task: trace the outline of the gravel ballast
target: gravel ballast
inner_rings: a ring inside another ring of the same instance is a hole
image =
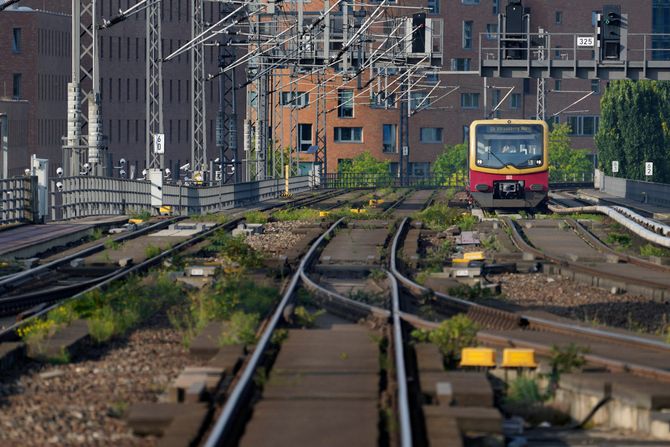
[[[0,383],[0,445],[8,446],[80,445],[131,446],[150,446],[156,444],[156,437],[135,437],[122,418],[122,412],[136,402],[155,402],[184,367],[193,363],[189,358],[180,334],[171,327],[165,314],[161,312],[126,337],[101,346],[86,348],[82,358],[74,357],[70,364],[52,365],[33,362],[19,366],[20,370],[2,372]]]
[[[670,303],[630,294],[613,294],[606,290],[577,283],[561,277],[542,274],[507,274],[490,277],[492,281],[502,282],[502,291],[505,301],[532,309],[547,311],[560,316],[572,318],[596,324],[602,324],[631,330],[665,334],[667,330],[670,317]]]

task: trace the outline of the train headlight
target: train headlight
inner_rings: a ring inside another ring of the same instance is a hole
[[[536,164],[539,165],[543,164],[542,163],[542,160],[536,160]]]
[[[477,159],[476,162],[477,165],[481,165],[483,164],[483,160],[481,159]]]

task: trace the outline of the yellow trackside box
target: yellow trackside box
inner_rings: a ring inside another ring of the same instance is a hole
[[[476,347],[478,348],[466,348],[462,349],[460,367],[495,367],[496,364],[495,359],[495,350],[491,348]]]
[[[459,258],[453,258],[452,260],[452,264],[457,265],[465,264],[463,265],[466,266],[470,261],[469,259]]]
[[[129,223],[134,224],[140,224],[144,222],[145,221],[141,219],[137,219],[131,218],[130,220],[129,218]]]
[[[370,199],[369,202],[369,206],[375,206],[380,205],[384,203],[384,200],[382,199]]]
[[[478,252],[467,252],[463,254],[463,259],[469,261],[482,261],[485,259],[484,254],[484,252],[480,251],[476,251]]]
[[[535,354],[533,349],[508,348],[503,350],[503,361],[501,366],[505,368],[535,368],[538,366],[535,360]]]
[[[350,209],[350,212],[354,214],[363,214],[367,213],[367,210],[363,208],[354,208]]]
[[[171,206],[161,206],[159,209],[159,214],[162,215],[170,215],[171,213]]]
[[[320,211],[319,213],[319,217],[328,217],[330,214],[330,212],[328,211]]]

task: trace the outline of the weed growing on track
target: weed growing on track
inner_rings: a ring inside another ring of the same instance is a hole
[[[643,256],[669,257],[670,257],[670,249],[662,247],[655,246],[648,242],[647,244],[640,246],[640,254]]]
[[[618,246],[622,248],[626,248],[630,246],[632,241],[630,235],[623,233],[612,232],[607,235],[606,242],[609,244]]]
[[[319,210],[312,209],[308,208],[296,208],[292,209],[280,210],[274,213],[273,217],[282,222],[289,221],[316,221],[321,219]]]
[[[246,222],[246,223],[259,224],[263,224],[268,222],[268,215],[261,211],[247,211],[243,216]]]
[[[433,330],[415,329],[411,334],[414,340],[421,342],[428,342],[436,344],[445,358],[445,364],[450,368],[455,367],[460,359],[461,350],[466,347],[476,346],[476,336],[479,329],[478,325],[468,317],[462,314],[460,314],[442,322],[439,327]]]
[[[136,219],[144,221],[150,220],[152,216],[150,211],[146,210],[142,210],[144,211],[132,211],[130,215],[131,220],[132,219]]]
[[[241,311],[236,311],[231,315],[229,320],[225,325],[218,342],[222,346],[239,344],[250,345],[256,343],[256,328],[259,323],[259,315],[255,313],[248,313]]]
[[[294,315],[296,318],[296,323],[299,327],[307,329],[315,326],[316,321],[319,316],[324,314],[325,310],[321,309],[314,312],[310,312],[305,306],[297,306],[294,311]]]
[[[368,276],[368,278],[369,278],[375,281],[383,281],[387,279],[387,275],[385,271],[384,270],[375,268],[371,270]]]
[[[433,230],[444,230],[453,225],[458,225],[463,230],[470,231],[478,221],[477,217],[467,213],[463,213],[461,209],[449,207],[447,203],[436,203],[415,214],[413,218],[424,223]]]
[[[122,245],[123,244],[115,240],[110,237],[109,237],[105,240],[104,244],[104,248],[108,250],[119,250]]]
[[[103,231],[99,228],[95,228],[89,237],[89,240],[94,241],[101,239],[105,236],[104,235]]]
[[[145,249],[145,254],[146,258],[153,258],[161,254],[163,250],[163,248],[149,244]]]
[[[544,402],[546,397],[541,391],[536,379],[519,375],[508,384],[507,393],[505,397],[505,403],[514,404],[525,406],[532,406]]]
[[[214,252],[230,264],[236,264],[245,269],[259,268],[262,264],[262,256],[246,243],[243,236],[234,237],[223,230],[216,232],[212,237],[207,248],[208,251]]]

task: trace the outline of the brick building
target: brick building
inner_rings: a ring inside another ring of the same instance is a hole
[[[507,0],[428,0],[423,5],[432,8],[427,17],[432,19],[437,32],[443,30],[440,45],[435,46],[441,53],[442,64],[439,73],[427,74],[412,91],[409,106],[413,108],[425,102],[409,119],[410,175],[427,175],[430,171],[430,163],[448,146],[465,140],[470,122],[488,116],[516,118],[534,118],[536,114],[537,84],[536,79],[484,79],[475,74],[458,75],[457,71],[478,71],[479,46],[495,48],[499,14],[507,4]],[[341,77],[329,87],[327,125],[328,172],[336,172],[340,164],[365,151],[371,152],[375,157],[391,161],[391,171],[397,171],[399,144],[399,110],[397,104],[375,104],[374,95],[357,88],[356,80],[347,81]],[[600,94],[606,87],[606,81],[573,79],[546,79],[546,120],[571,123],[573,147],[589,149],[595,153],[594,135],[598,128]],[[560,1],[524,0],[523,5],[530,12],[530,32],[537,33],[540,28],[551,33],[582,33],[593,36],[597,12],[602,10],[604,2],[589,0],[564,0]],[[666,32],[670,15],[670,3],[657,0],[646,0],[639,2],[621,2],[621,12],[629,15],[628,33]],[[307,104],[316,96],[312,92],[309,98],[300,99],[298,140],[295,144],[305,149],[314,142],[314,104]],[[568,49],[552,48],[551,58],[566,58]],[[298,90],[309,91],[314,87],[304,80]],[[337,105],[344,103],[341,98],[353,98],[344,111]],[[309,9],[318,10],[323,4],[316,1],[309,3]],[[423,101],[434,85],[440,82],[440,88]],[[310,155],[301,155],[306,170],[309,166]],[[592,95],[571,107],[567,107],[592,91]],[[510,93],[494,114],[491,109]],[[445,96],[449,86],[458,88]],[[283,135],[289,135],[285,126]]]
[[[10,141],[25,139],[20,151],[10,148],[10,175],[20,175],[28,165],[31,154],[51,159],[52,171],[59,165],[62,155],[62,138],[66,132],[66,93],[71,74],[71,0],[25,0],[0,13],[0,97],[10,100],[16,98],[28,103],[28,120],[22,124],[10,124]],[[109,29],[101,30],[99,44],[103,125],[103,132],[108,138],[108,147],[114,161],[124,158],[142,169],[145,162],[145,96],[146,82],[145,11]],[[164,123],[166,138],[166,166],[190,159],[191,150],[190,71],[190,54],[186,53],[163,65]],[[162,1],[163,54],[167,55],[190,39],[190,2],[186,0]],[[218,82],[206,82],[206,123],[208,159],[217,158],[218,150],[215,145],[215,122],[218,105]],[[110,19],[135,2],[126,0],[99,1],[99,16]],[[206,74],[217,73],[218,49],[212,45],[205,48]],[[207,23],[219,17],[218,4],[206,1],[204,12]],[[8,113],[9,109],[5,102],[0,103],[0,113]],[[240,107],[244,105],[244,95],[238,95]],[[10,116],[10,123],[16,121]]]

